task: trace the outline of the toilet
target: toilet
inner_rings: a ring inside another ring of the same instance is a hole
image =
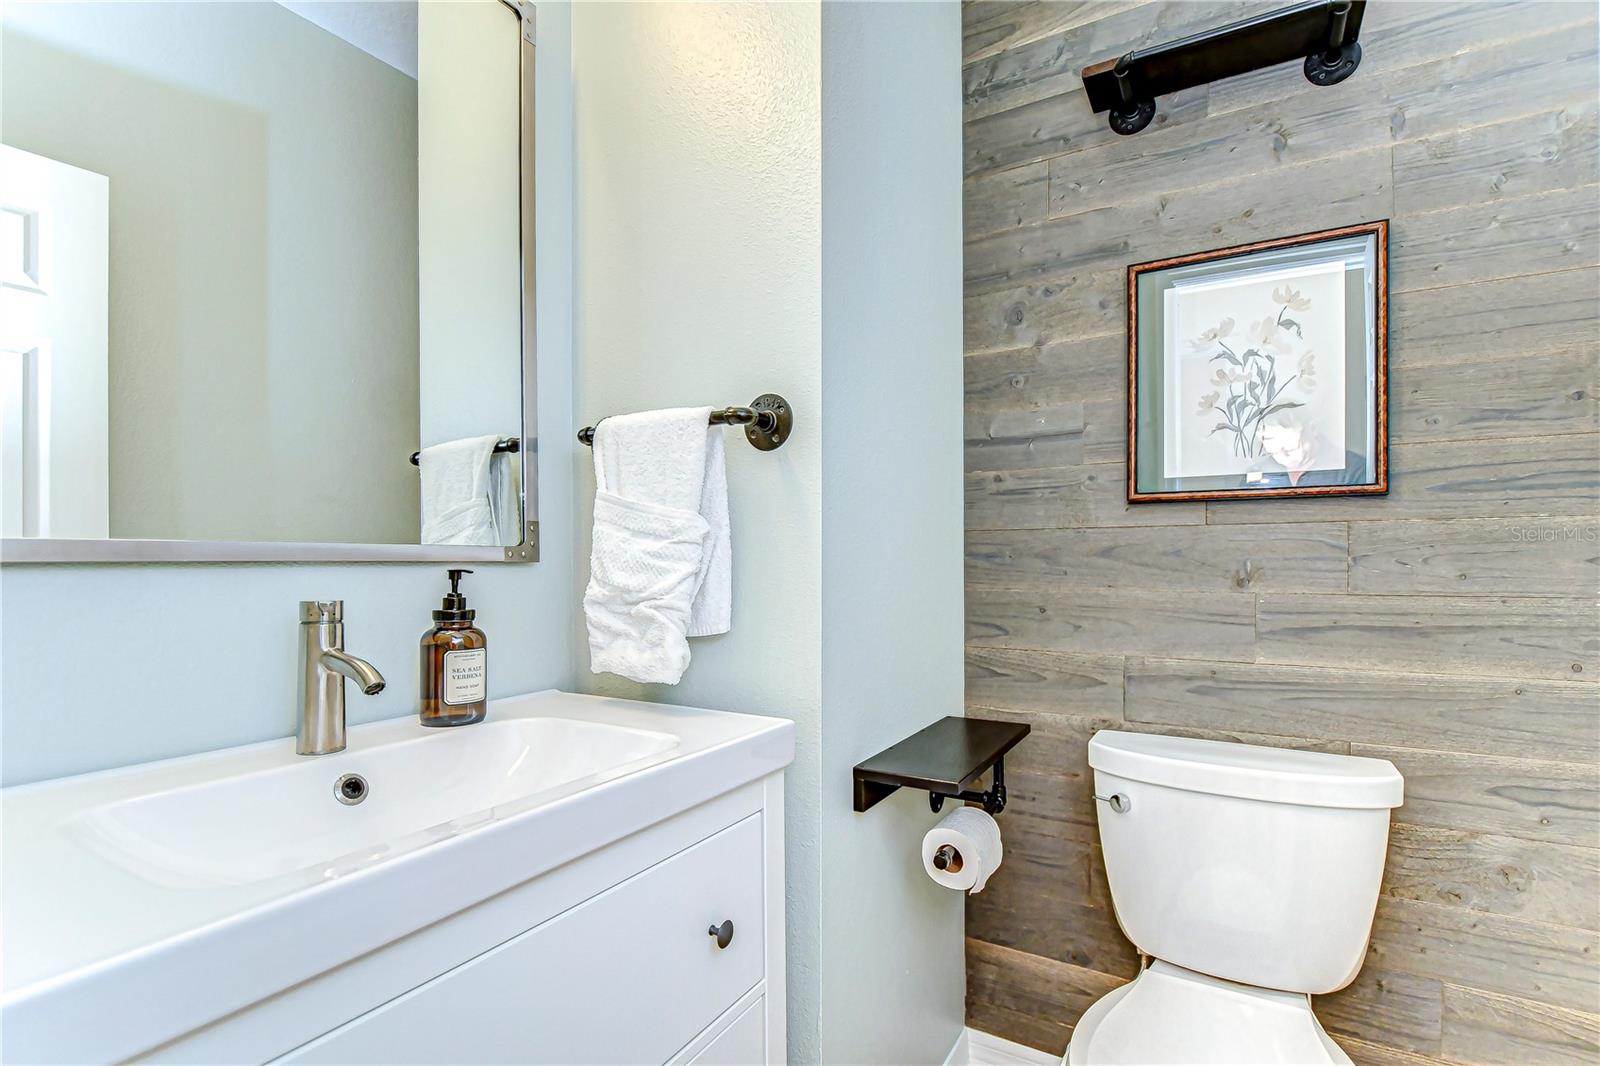
[[[1382,876],[1391,810],[1402,803],[1403,778],[1386,760],[1102,729],[1088,743],[1100,837],[1115,915],[1126,936],[1150,960],[1135,980],[1098,999],[1077,1021],[1064,1064],[1228,1063],[1233,1064],[1350,1063],[1350,1059],[1319,1025],[1308,998],[1349,985],[1363,963]]]

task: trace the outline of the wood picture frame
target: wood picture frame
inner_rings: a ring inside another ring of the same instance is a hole
[[[1381,220],[1135,264],[1127,271],[1127,499],[1129,503],[1388,494],[1388,220]],[[1189,353],[1177,355],[1175,338],[1205,310],[1217,324],[1188,339]],[[1260,308],[1266,317],[1253,322],[1218,312],[1236,305]],[[1317,346],[1336,339],[1339,353],[1332,356]],[[1214,377],[1199,385],[1197,373],[1215,369]],[[1243,321],[1242,340],[1227,343]],[[1311,312],[1305,324],[1287,316]],[[1279,366],[1278,357],[1295,358],[1298,363]],[[1200,406],[1178,410],[1191,399]]]

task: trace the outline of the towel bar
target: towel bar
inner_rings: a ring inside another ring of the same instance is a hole
[[[778,394],[769,393],[758,396],[748,407],[728,407],[711,410],[708,424],[717,425],[743,425],[748,441],[759,450],[768,451],[778,448],[788,439],[793,426],[793,412],[786,400]],[[577,439],[584,445],[593,446],[595,427],[587,426],[577,432]]]
[[[493,450],[497,453],[515,453],[521,451],[521,443],[519,437],[503,438],[497,442]],[[409,462],[414,466],[420,466],[420,451],[410,453]]]

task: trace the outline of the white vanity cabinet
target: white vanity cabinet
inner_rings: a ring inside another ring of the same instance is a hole
[[[776,773],[635,834],[374,953],[140,1057],[144,1062],[275,1062],[315,1064],[652,1063],[745,1064],[784,1060],[782,777]],[[725,947],[711,931],[733,923]]]
[[[403,718],[351,727],[345,751],[312,759],[296,755],[292,738],[4,790],[6,860],[0,906],[0,1061],[36,1063],[766,1063],[785,1059],[784,769],[794,757],[794,723],[781,719],[549,691],[492,701],[487,723],[440,731]],[[341,784],[356,775],[368,784],[364,800],[348,805]]]

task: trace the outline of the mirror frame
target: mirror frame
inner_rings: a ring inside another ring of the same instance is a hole
[[[522,446],[521,450],[523,539],[513,546],[436,545],[138,539],[0,538],[0,562],[7,564],[40,563],[69,563],[390,562],[492,562],[533,563],[539,558],[537,498],[539,445],[537,429],[536,333],[535,134],[536,6],[529,0],[499,0],[519,21],[519,224],[521,287]]]

